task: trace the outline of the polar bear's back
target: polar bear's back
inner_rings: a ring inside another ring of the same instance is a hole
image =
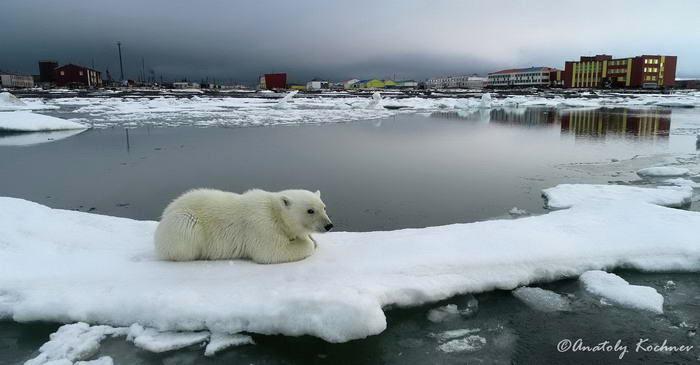
[[[250,240],[249,236],[261,234],[250,223],[253,216],[261,214],[261,209],[252,210],[249,196],[211,189],[197,189],[184,194],[168,205],[164,212],[155,234],[155,242],[156,250],[160,257],[171,260],[182,261],[189,260],[208,259],[238,258],[247,256],[247,247],[246,243]],[[245,232],[250,229],[256,232]],[[259,218],[253,220],[260,222]]]

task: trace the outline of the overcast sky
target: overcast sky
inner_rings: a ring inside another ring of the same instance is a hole
[[[334,1],[330,0],[306,1],[165,1],[130,0],[110,1],[86,0],[0,0],[0,70],[38,74],[37,60],[53,59],[62,64],[71,62],[94,67],[103,72],[108,69],[114,78],[120,77],[116,42],[121,40],[126,77],[137,78],[143,56],[146,68],[168,79],[188,78],[196,82],[205,77],[250,83],[264,72],[287,72],[291,80],[299,82],[315,77],[337,80],[352,78],[373,78],[422,79],[433,76],[476,73],[483,74],[503,68],[537,66],[563,67],[564,61],[599,52],[621,57],[643,54],[678,55],[678,77],[700,77],[700,0],[693,0],[525,1],[508,0],[474,1],[454,0]]]

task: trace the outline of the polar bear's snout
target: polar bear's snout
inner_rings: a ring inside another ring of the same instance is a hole
[[[333,227],[333,224],[331,223],[329,223],[325,225],[324,228],[326,231],[330,231]]]

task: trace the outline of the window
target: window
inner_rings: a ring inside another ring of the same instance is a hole
[[[64,71],[60,71],[60,75],[63,76],[65,75],[65,72]]]

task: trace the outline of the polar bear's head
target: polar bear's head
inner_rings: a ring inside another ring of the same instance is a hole
[[[326,212],[326,207],[321,199],[319,191],[313,192],[305,190],[286,190],[279,192],[279,200],[281,206],[282,218],[290,231],[297,236],[301,236],[313,232],[323,232],[328,231],[334,227]]]

